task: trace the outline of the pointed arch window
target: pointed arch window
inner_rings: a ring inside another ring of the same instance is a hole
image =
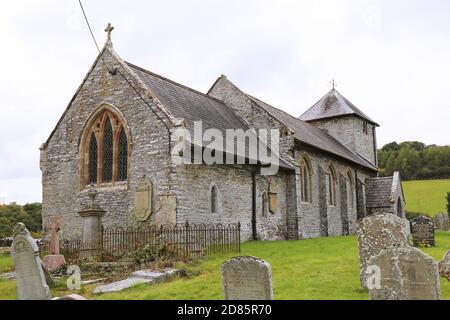
[[[85,186],[91,184],[113,183],[127,181],[129,168],[130,144],[126,128],[120,116],[108,108],[96,114],[97,115],[86,128],[84,152],[84,158],[82,171],[83,183]]]
[[[312,172],[310,160],[305,156],[301,159],[300,167],[301,171],[301,201],[305,203],[311,203],[312,201],[312,189],[311,191],[312,185],[311,181],[312,179]]]
[[[331,163],[328,168],[328,202],[330,206],[336,206],[336,189],[337,179],[336,172],[333,165]]]

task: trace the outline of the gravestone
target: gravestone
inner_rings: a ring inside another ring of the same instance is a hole
[[[91,249],[90,253],[95,253],[95,249],[99,248],[102,243],[102,218],[106,211],[101,208],[95,200],[98,193],[95,189],[94,185],[92,183],[90,190],[88,191],[88,195],[90,198],[90,203],[82,210],[77,213],[82,217],[83,223],[83,228],[82,239],[83,243],[88,244],[92,250]]]
[[[409,225],[408,221],[390,213],[382,213],[365,217],[357,222],[357,231],[360,267],[360,281],[362,288],[367,288],[367,267],[369,259],[378,254],[384,249],[394,245],[397,246],[408,246]]]
[[[152,183],[150,179],[146,178],[142,178],[137,181],[136,187],[135,198],[135,204],[134,213],[137,220],[142,222],[147,221],[151,213],[152,209]]]
[[[42,262],[39,256],[39,250],[35,240],[31,237],[29,232],[23,223],[18,223],[14,230],[14,239],[11,248],[11,253],[15,268],[17,292],[17,298],[20,300],[47,300],[52,299],[48,285],[46,284],[44,272],[42,266]]]
[[[271,267],[269,263],[256,257],[241,256],[237,257],[234,257],[224,262],[221,267],[222,277],[222,282],[225,300],[272,300],[273,298]]]
[[[440,275],[450,281],[450,249],[444,256],[442,260],[439,263],[439,271]]]
[[[449,214],[447,213],[438,213],[435,217],[435,221],[436,229],[444,231],[449,231]]]
[[[409,246],[399,247],[393,246],[380,252],[377,256],[372,257],[369,261],[368,267],[373,273],[369,276],[369,280],[373,284],[368,286],[371,300],[440,300],[440,286],[437,262],[431,257],[420,250]]]
[[[435,235],[434,224],[432,219],[422,215],[413,219],[411,222],[411,230],[413,237],[413,243],[415,247],[420,247],[425,246],[427,247],[435,245]]]
[[[64,256],[60,254],[59,249],[59,240],[58,233],[60,229],[60,223],[58,219],[54,218],[50,223],[49,228],[51,236],[50,243],[50,252],[51,254],[44,257],[43,262],[45,266],[49,271],[53,271],[58,269],[62,267],[66,262]]]

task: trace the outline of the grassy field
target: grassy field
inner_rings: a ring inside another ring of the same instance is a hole
[[[446,196],[447,192],[450,192],[450,179],[445,180],[435,180],[413,181],[407,181],[402,183],[406,199],[406,210],[408,211],[426,213],[432,215],[434,215],[439,212],[447,212],[446,205]]]
[[[275,299],[335,299],[344,300],[348,299],[357,300],[368,299],[368,293],[360,289],[359,282],[359,269],[356,236],[348,237],[324,238],[296,241],[260,242],[252,242],[244,243],[242,247],[242,254],[257,256],[270,262],[272,266],[273,282]],[[87,297],[95,299],[222,299],[220,264],[230,256],[218,255],[192,264],[185,267],[192,276],[188,278],[180,278],[170,282],[150,287],[143,285],[115,294],[92,295],[93,286],[85,286],[80,293]],[[450,233],[438,232],[436,236],[437,247],[423,250],[439,261],[444,254],[450,247]],[[0,280],[0,299],[13,299],[15,295],[15,285],[13,281]],[[450,300],[450,284],[446,279],[441,279],[442,299]],[[59,288],[53,289],[53,295],[58,296],[68,293],[62,289],[64,281],[61,281]],[[0,264],[4,264],[9,257],[0,258]]]

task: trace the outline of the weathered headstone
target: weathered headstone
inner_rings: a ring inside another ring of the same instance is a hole
[[[142,222],[148,220],[152,210],[152,183],[150,179],[146,178],[138,179],[136,186],[135,199],[135,206],[134,210],[135,216],[137,220]]]
[[[422,215],[413,219],[411,222],[411,230],[413,237],[413,242],[414,246],[419,247],[427,247],[435,245],[435,235],[434,224],[432,219]]]
[[[11,248],[11,253],[14,263],[16,276],[17,296],[18,300],[47,300],[51,299],[51,296],[49,288],[45,281],[45,277],[42,266],[42,262],[39,257],[39,250],[35,240],[31,237],[29,232],[23,223],[18,223],[14,230],[14,239]]]
[[[360,270],[360,283],[363,288],[367,288],[367,266],[370,258],[380,253],[382,250],[394,245],[399,246],[408,246],[409,225],[408,221],[389,213],[381,213],[383,214],[372,215],[359,220],[357,224],[357,231],[359,252]]]
[[[59,220],[55,218],[51,222],[49,226],[50,233],[51,237],[50,242],[50,255],[45,256],[43,260],[45,266],[49,271],[53,271],[58,269],[62,267],[66,262],[64,256],[60,254],[59,249],[59,238],[58,233],[60,229],[60,224]]]
[[[435,221],[436,229],[445,231],[449,231],[450,227],[449,226],[449,214],[447,213],[438,213],[435,217]]]
[[[399,247],[394,246],[381,251],[377,256],[373,257],[369,260],[368,267],[372,272],[368,280],[374,280],[369,287],[370,297],[373,300],[440,300],[440,286],[437,262],[431,257],[420,250],[409,246]]]
[[[106,211],[101,208],[96,201],[97,192],[92,184],[88,194],[90,198],[90,203],[82,210],[78,212],[83,220],[83,228],[82,239],[83,243],[88,244],[92,250],[89,251],[94,254],[96,249],[101,246],[102,238],[102,218]]]
[[[450,281],[450,249],[444,256],[442,260],[439,263],[439,271],[440,275]]]
[[[272,300],[273,298],[271,267],[269,263],[256,257],[241,256],[237,257],[234,257],[224,262],[221,267],[222,277],[222,282],[225,300]]]

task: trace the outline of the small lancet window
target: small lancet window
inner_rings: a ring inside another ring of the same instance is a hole
[[[333,166],[331,165],[329,166],[328,177],[328,201],[330,206],[336,206],[336,174]]]
[[[214,184],[211,188],[210,200],[211,204],[210,202],[211,209],[211,213],[217,213],[218,205],[218,193],[217,188]]]
[[[264,192],[262,195],[262,211],[261,213],[262,217],[267,217],[268,215],[268,211],[269,203],[267,192]]]
[[[312,201],[311,180],[311,166],[308,158],[304,157],[301,162],[301,201],[305,203],[311,203]]]

